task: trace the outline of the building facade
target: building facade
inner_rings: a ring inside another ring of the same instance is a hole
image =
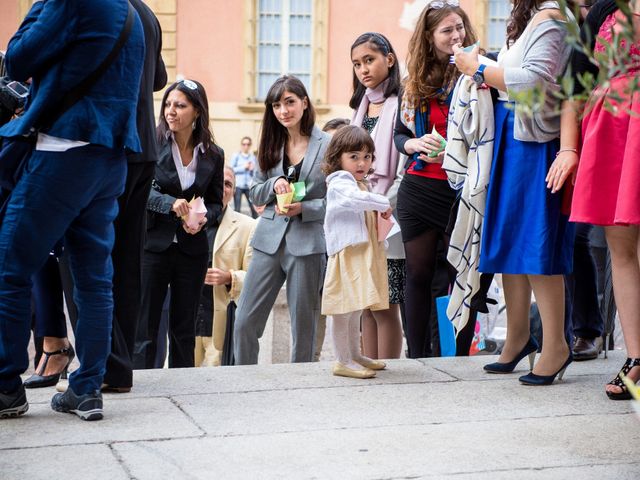
[[[415,22],[428,0],[146,0],[159,18],[163,31],[163,57],[168,68],[170,80],[189,78],[200,80],[208,92],[213,130],[217,141],[225,150],[228,158],[238,149],[241,137],[248,135],[257,139],[264,107],[263,99],[271,83],[283,73],[291,73],[301,78],[307,87],[318,114],[318,125],[334,117],[351,117],[348,105],[352,87],[352,73],[349,48],[355,38],[365,31],[376,31],[388,36],[402,63],[406,56],[408,44]],[[486,50],[497,50],[504,41],[506,22],[511,6],[509,0],[461,0],[460,4],[468,13]],[[4,47],[28,10],[32,0],[0,0],[0,50]]]

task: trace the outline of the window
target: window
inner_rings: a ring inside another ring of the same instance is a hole
[[[312,95],[312,20],[313,0],[258,0],[258,15],[256,69],[256,91],[258,100],[263,100],[273,82],[284,73],[294,75],[304,83],[310,95]]]
[[[488,0],[488,9],[487,46],[487,50],[491,52],[498,51],[504,46],[506,38],[506,31],[507,23],[512,7],[510,0]]]

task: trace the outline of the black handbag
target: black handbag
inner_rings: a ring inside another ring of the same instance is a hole
[[[37,123],[37,128],[33,128],[29,135],[23,136],[0,138],[0,201],[2,201],[2,212],[9,197],[23,173],[26,166],[36,144],[38,131],[47,129],[64,113],[83,97],[104,73],[113,62],[128,39],[135,19],[135,11],[129,2],[127,19],[114,46],[111,51],[98,67],[73,89],[62,98],[57,106],[52,107]]]
[[[235,364],[234,352],[233,329],[234,331],[236,303],[232,301],[228,304],[227,311],[227,315],[226,328],[223,346],[223,350],[221,362],[221,366],[231,366]]]

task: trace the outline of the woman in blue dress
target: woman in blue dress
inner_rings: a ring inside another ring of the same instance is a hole
[[[556,1],[515,0],[507,32],[507,41],[498,58],[498,66],[479,66],[476,51],[467,53],[456,47],[456,63],[461,72],[474,77],[477,83],[485,82],[500,92],[495,112],[496,130],[494,152],[482,239],[480,272],[502,273],[507,309],[507,338],[498,362],[486,365],[485,370],[492,373],[510,373],[525,356],[529,356],[532,372],[519,378],[526,385],[550,385],[559,374],[560,380],[572,357],[564,333],[564,274],[571,272],[574,230],[562,208],[563,191],[553,193],[546,188],[546,176],[559,150],[559,101],[551,93],[560,89],[556,79],[565,71],[571,48],[566,40],[565,14]],[[543,343],[539,361],[533,366],[538,346],[529,330],[529,312],[532,290],[536,298],[543,325]],[[538,88],[545,93],[542,104],[532,112],[519,103],[519,94],[528,92]]]

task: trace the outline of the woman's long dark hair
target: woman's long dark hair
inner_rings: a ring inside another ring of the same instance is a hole
[[[388,75],[389,82],[384,93],[385,98],[398,94],[401,83],[398,58],[390,42],[384,35],[373,32],[368,32],[359,36],[352,45],[350,51],[351,53],[357,47],[363,44],[368,43],[373,50],[380,53],[386,57],[391,53],[394,58],[394,64],[389,68]],[[366,87],[358,80],[354,69],[353,74],[353,94],[349,102],[349,106],[353,109],[357,109],[365,93]]]
[[[300,131],[302,135],[310,137],[315,123],[315,111],[303,83],[297,77],[285,75],[277,79],[268,91],[265,101],[265,110],[263,118],[257,159],[261,170],[265,172],[277,165],[280,160],[281,151],[289,137],[287,129],[279,122],[274,113],[272,105],[281,100],[286,90],[302,100],[307,99],[307,105],[300,122]]]
[[[157,135],[159,143],[164,142],[168,131],[170,130],[164,115],[166,101],[170,92],[176,89],[183,93],[198,112],[198,116],[195,121],[192,136],[192,143],[194,147],[202,143],[207,151],[215,142],[213,134],[210,129],[209,118],[208,99],[204,87],[198,82],[194,80],[181,80],[168,87],[165,92],[162,101],[157,130]],[[195,85],[197,88],[189,88]]]
[[[507,46],[509,47],[513,45],[522,34],[526,28],[533,15],[533,10],[541,5],[546,0],[514,0],[514,4],[507,27]],[[574,0],[566,0],[567,6],[571,12],[575,12],[575,4]]]

